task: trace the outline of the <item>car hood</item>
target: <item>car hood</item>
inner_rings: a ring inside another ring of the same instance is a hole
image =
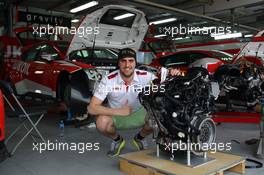
[[[84,48],[89,47],[94,47],[109,48],[120,49],[129,47],[135,50],[138,50],[144,38],[147,31],[148,27],[147,21],[143,12],[130,7],[121,6],[117,5],[110,5],[104,7],[89,14],[84,18],[79,27],[77,31],[89,30],[92,29],[93,31],[89,33],[78,32],[74,36],[72,40],[68,49],[67,54],[68,54],[75,50]],[[131,17],[125,18],[117,20],[116,16],[117,18],[125,14],[132,14]],[[126,20],[130,21],[130,23],[125,23]],[[113,13],[116,14],[113,17]],[[128,19],[132,17],[132,20]]]
[[[258,34],[253,37],[251,42],[249,42],[244,46],[236,57],[235,56],[234,62],[238,59],[243,56],[252,56],[257,57],[264,58],[264,30],[263,30],[258,33]]]

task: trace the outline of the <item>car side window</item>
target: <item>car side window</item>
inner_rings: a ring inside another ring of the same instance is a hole
[[[24,54],[23,53],[22,59],[27,62],[34,61],[37,59],[37,55],[40,50],[40,48],[39,47],[35,47],[30,49]]]
[[[111,55],[110,55],[104,50],[94,50],[94,53],[97,58],[110,58],[111,60]]]
[[[82,60],[83,58],[82,54],[80,50],[72,52],[71,52],[69,56],[69,58],[71,61],[74,60]]]
[[[51,45],[47,44],[44,44],[39,46],[40,47],[40,51],[38,55],[39,59],[43,58],[44,57],[48,59],[49,60],[57,60],[59,59],[59,55],[58,53]]]
[[[82,50],[82,55],[83,59],[88,59],[90,56],[90,52],[86,50]]]
[[[106,55],[107,58],[112,59],[117,59],[118,55],[112,51],[108,50],[103,50],[103,51]]]
[[[117,55],[113,54],[115,53],[110,53],[112,52],[105,49],[100,49],[102,50],[94,50],[94,55],[93,56],[94,58],[98,58],[101,59],[99,58],[106,59],[117,59]]]
[[[71,53],[70,54],[69,59],[72,60],[84,60],[88,59],[91,55],[90,51],[86,50],[78,50],[76,51],[75,51]]]
[[[106,56],[105,52],[102,51],[104,50],[94,50],[94,55],[98,58],[107,58],[107,54]]]

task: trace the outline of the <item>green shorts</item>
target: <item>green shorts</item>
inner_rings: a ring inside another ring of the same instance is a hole
[[[141,108],[133,113],[127,116],[113,116],[113,120],[115,128],[119,130],[130,129],[134,129],[139,128],[144,126],[145,122],[145,118],[147,113],[144,107]]]

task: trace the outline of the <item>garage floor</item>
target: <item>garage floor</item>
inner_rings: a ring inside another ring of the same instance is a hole
[[[98,142],[100,147],[99,151],[87,151],[84,153],[78,153],[78,151],[46,151],[40,154],[39,152],[33,150],[33,145],[29,136],[16,152],[14,156],[8,159],[0,164],[0,174],[7,175],[74,175],[72,174],[85,175],[91,174],[94,175],[114,175],[123,174],[119,172],[119,163],[117,158],[113,159],[106,156],[106,153],[110,146],[110,140],[99,134],[94,127],[81,129],[68,126],[65,129],[65,134],[63,138],[59,137],[60,133],[58,125],[60,118],[55,114],[48,114],[41,122],[39,125],[40,130],[46,139],[52,142],[56,142],[56,140],[69,143],[87,143],[89,142],[94,143]],[[247,145],[243,142],[251,138],[256,138],[259,136],[258,125],[248,124],[233,124],[223,123],[217,127],[217,142],[232,142],[232,152],[248,157],[255,158],[251,155],[255,154],[256,145]],[[258,175],[263,174],[264,167],[260,169],[247,169],[245,174],[252,175]],[[7,133],[17,124],[17,120],[8,118],[6,122],[7,124]],[[127,140],[132,138],[137,131],[135,129],[130,131],[122,131],[121,133]],[[123,152],[123,153],[135,151],[135,149],[129,142]],[[148,138],[150,144],[152,143],[151,138]],[[235,140],[240,142],[240,144],[238,143],[230,140]],[[234,173],[225,173],[229,175]],[[8,147],[12,146],[11,142]],[[264,159],[260,161],[264,163]]]

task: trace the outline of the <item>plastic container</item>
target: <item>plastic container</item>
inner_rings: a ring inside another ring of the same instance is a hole
[[[64,122],[62,119],[59,123],[59,128],[60,132],[59,136],[62,137],[64,137],[64,131],[65,125],[64,127]]]

